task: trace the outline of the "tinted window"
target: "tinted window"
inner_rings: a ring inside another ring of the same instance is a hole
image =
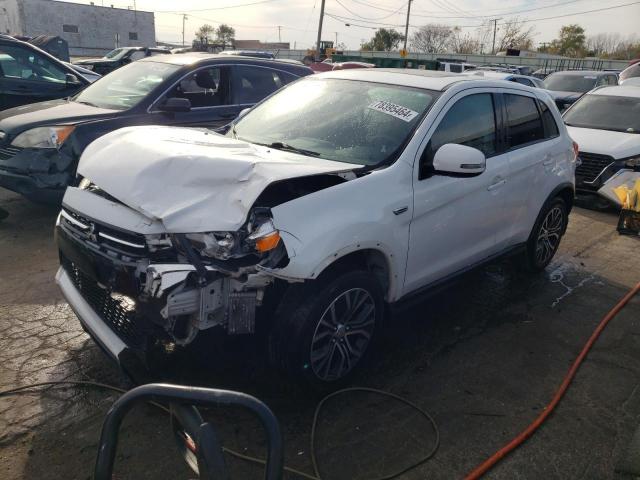
[[[564,118],[565,123],[569,126],[634,133],[640,133],[640,99],[636,97],[631,97],[600,95],[585,95],[568,111]]]
[[[544,126],[545,138],[552,138],[558,136],[559,132],[557,124],[550,110],[547,105],[543,102],[538,102],[542,112],[542,117]]]
[[[421,178],[427,173],[436,152],[442,145],[449,143],[465,145],[482,151],[487,157],[496,153],[496,129],[495,116],[492,95],[485,93],[470,95],[457,101],[445,115],[433,134],[423,155],[421,169]]]
[[[462,65],[455,64],[451,64],[450,67],[450,71],[456,73],[461,73],[462,71]]]
[[[234,104],[252,104],[260,101],[283,86],[287,82],[281,76],[278,71],[267,68],[260,68],[241,66],[237,66],[234,72]]]
[[[618,84],[617,77],[613,75],[608,75],[609,85],[616,85]]]
[[[507,148],[512,148],[530,143],[544,138],[544,131],[542,122],[536,104],[535,99],[521,95],[505,94],[504,96],[507,115]]]
[[[516,77],[512,80],[514,81],[521,84],[532,87],[534,86],[532,82],[529,80],[525,78],[520,77]]]
[[[226,77],[223,73],[222,69],[218,67],[212,67],[199,70],[191,74],[181,81],[167,96],[170,97],[185,98],[189,100],[193,108],[218,106],[228,104],[228,91]]]
[[[30,50],[25,48],[13,46],[2,46],[0,49],[0,62],[1,66],[0,75],[9,78],[52,83],[66,83],[66,72],[45,57],[36,54]]]

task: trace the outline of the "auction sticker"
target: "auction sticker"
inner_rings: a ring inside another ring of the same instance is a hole
[[[409,123],[419,113],[410,109],[384,100],[380,100],[369,105],[368,108],[387,114],[404,121]]]

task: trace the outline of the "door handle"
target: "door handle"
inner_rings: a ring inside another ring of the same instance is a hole
[[[547,155],[546,154],[543,160],[543,166],[548,167],[553,165],[554,164],[554,160],[551,156]]]
[[[395,215],[399,215],[408,211],[408,206],[404,206],[393,210],[393,212]]]
[[[506,179],[498,177],[499,178],[494,179],[494,183],[493,183],[487,187],[487,191],[492,191],[497,189],[503,185],[506,184]]]

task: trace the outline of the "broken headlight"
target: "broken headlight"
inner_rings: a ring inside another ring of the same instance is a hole
[[[73,131],[75,126],[50,126],[48,127],[39,127],[28,130],[18,135],[12,142],[12,146],[24,148],[59,148]]]
[[[211,232],[209,233],[200,233],[186,234],[185,237],[190,241],[192,245],[202,256],[215,258],[222,260],[226,260],[235,256],[241,256],[243,252],[236,252],[237,241],[233,233],[227,232]]]
[[[243,232],[213,232],[186,234],[185,236],[191,243],[195,250],[199,252],[201,256],[225,260],[232,258],[237,258],[252,254],[257,255],[266,253],[274,249],[279,245],[280,239],[279,231],[275,227],[270,218],[258,220],[255,225],[251,221],[247,227],[248,235]]]
[[[640,168],[640,156],[635,156],[637,157],[628,158],[626,159],[624,164],[626,168],[632,168],[637,169],[635,168]]]

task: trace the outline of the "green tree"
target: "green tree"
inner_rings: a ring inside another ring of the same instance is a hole
[[[562,26],[559,33],[559,38],[552,41],[550,48],[550,51],[562,55],[574,57],[584,56],[587,47],[586,42],[585,29],[576,24]]]
[[[380,28],[369,42],[366,42],[361,45],[361,50],[384,51],[390,51],[397,48],[402,40],[404,40],[404,36],[399,32],[393,29],[388,29]]]
[[[235,39],[235,29],[232,27],[225,24],[221,24],[215,31],[216,37],[216,41],[226,46],[228,45],[232,45]]]
[[[195,35],[197,41],[204,44],[208,43],[212,37],[215,30],[214,27],[208,24],[204,24],[196,31]]]

